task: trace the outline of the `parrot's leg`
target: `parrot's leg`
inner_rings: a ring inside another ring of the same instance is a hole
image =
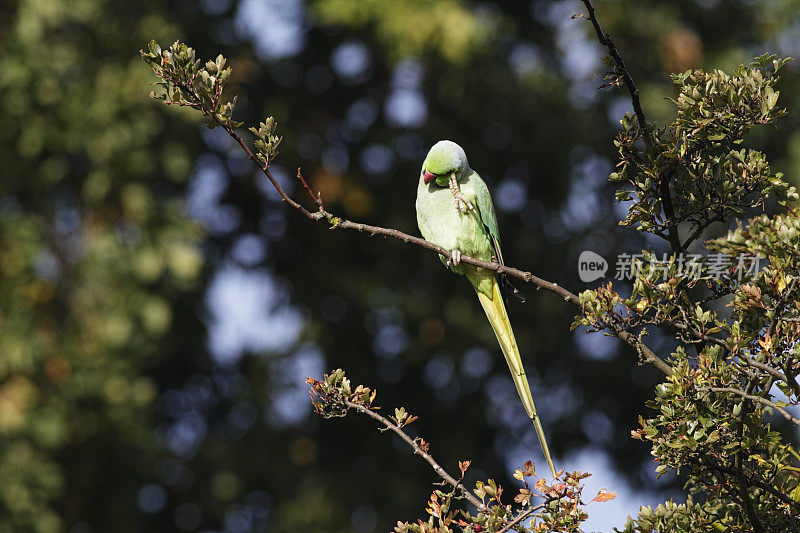
[[[451,251],[451,258],[446,261],[446,266],[450,267],[452,263],[453,266],[458,266],[461,260],[462,253],[459,249],[455,249]]]
[[[462,213],[464,213],[468,210],[475,211],[474,205],[468,201],[461,191],[456,178],[456,173],[454,172],[450,174],[449,182],[449,186],[452,196],[453,194],[455,208]]]

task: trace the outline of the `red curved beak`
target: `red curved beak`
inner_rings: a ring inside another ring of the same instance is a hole
[[[425,170],[424,173],[424,182],[426,185],[428,184],[435,179],[435,175]]]

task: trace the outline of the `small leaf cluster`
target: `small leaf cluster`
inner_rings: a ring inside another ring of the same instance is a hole
[[[766,55],[755,59],[750,65],[738,67],[732,76],[717,69],[712,72],[695,70],[672,76],[680,94],[673,101],[677,108],[677,117],[669,127],[642,131],[634,115],[628,114],[622,119],[622,131],[615,142],[620,154],[618,169],[610,176],[611,181],[629,185],[615,194],[618,201],[632,201],[627,217],[619,223],[667,238],[680,223],[688,223],[689,231],[700,230],[712,222],[732,216],[744,216],[747,208],[762,204],[765,198],[773,194],[781,201],[798,199],[796,189],[787,184],[780,173],[774,173],[762,152],[741,146],[745,136],[756,126],[773,124],[786,111],[776,106],[779,93],[773,88],[778,80],[777,72],[787,60],[779,60],[774,56]]]
[[[281,138],[275,135],[276,127],[275,121],[273,117],[268,117],[265,121],[260,123],[258,128],[252,127],[248,129],[257,137],[254,143],[256,150],[256,156],[265,166],[269,166],[270,161],[278,154],[278,146],[281,142]]]
[[[649,533],[665,531],[678,532],[724,532],[732,529],[718,516],[709,512],[704,505],[695,503],[690,495],[685,503],[677,503],[671,500],[658,505],[655,509],[651,506],[641,506],[636,520],[629,517],[623,530],[614,530],[623,533]]]
[[[205,122],[211,130],[218,125],[225,124],[237,128],[240,124],[230,120],[235,104],[235,100],[222,105],[220,99],[225,85],[229,79],[232,71],[230,67],[226,67],[226,59],[220,54],[215,60],[204,62],[197,58],[195,50],[184,43],[177,41],[167,49],[163,49],[154,39],[149,44],[146,50],[141,50],[140,54],[161,80],[154,84],[162,87],[160,92],[152,91],[150,96],[167,104],[193,107],[203,110],[206,117]]]
[[[686,262],[678,261],[676,254],[665,255],[658,259],[651,251],[643,250],[640,259],[635,259],[630,267],[634,275],[630,297],[625,298],[615,291],[610,283],[593,290],[586,290],[579,294],[579,300],[584,314],[576,316],[572,325],[573,329],[581,325],[588,327],[590,331],[602,330],[614,323],[630,328],[646,324],[680,323],[683,330],[694,334],[695,339],[718,332],[726,325],[714,310],[696,306],[684,297],[684,291],[698,286],[714,289],[724,285],[731,293],[738,281],[733,277],[737,270],[725,271],[717,279],[712,271],[707,257],[697,256]]]
[[[344,417],[349,409],[347,402],[365,407],[369,409],[378,409],[372,405],[377,392],[362,385],[353,387],[342,369],[337,369],[325,375],[322,381],[310,377],[305,382],[311,386],[310,394],[315,411],[325,418]]]
[[[162,88],[160,92],[152,91],[150,96],[169,105],[178,105],[197,109],[202,112],[206,126],[210,129],[220,126],[230,131],[243,125],[232,118],[236,103],[236,97],[223,104],[223,91],[231,76],[232,70],[227,64],[226,58],[220,54],[216,59],[204,62],[196,57],[195,50],[178,40],[165,50],[155,41],[151,41],[146,50],[141,50],[140,54],[160,80],[154,84]],[[273,117],[269,117],[257,127],[248,128],[256,137],[254,143],[256,156],[266,168],[277,153],[281,138],[275,135],[276,125]]]
[[[730,254],[743,253],[750,253],[767,259],[773,269],[780,269],[790,276],[795,277],[800,276],[800,222],[800,216],[795,212],[778,214],[774,216],[762,215],[750,219],[745,229],[740,222],[737,228],[722,238],[709,241],[707,247],[712,250]]]

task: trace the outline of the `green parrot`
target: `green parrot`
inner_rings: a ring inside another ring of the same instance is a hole
[[[470,168],[464,150],[453,141],[441,140],[431,148],[422,166],[417,192],[416,210],[419,229],[425,239],[451,251],[452,258],[446,261],[440,256],[445,265],[457,274],[464,275],[472,284],[496,336],[523,404],[534,425],[546,460],[554,476],[556,472],[546,441],[543,429],[535,407],[531,391],[505,306],[501,285],[523,300],[519,294],[504,278],[488,270],[461,263],[461,254],[486,261],[496,261],[503,265],[498,227],[494,206],[487,186],[480,176]]]

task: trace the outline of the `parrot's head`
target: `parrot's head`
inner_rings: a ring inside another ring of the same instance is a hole
[[[448,181],[451,174],[456,173],[457,178],[461,177],[465,171],[469,168],[466,155],[463,149],[457,144],[448,140],[441,140],[432,146],[422,166],[421,175],[426,185],[435,180],[437,185],[444,187],[448,186]]]

